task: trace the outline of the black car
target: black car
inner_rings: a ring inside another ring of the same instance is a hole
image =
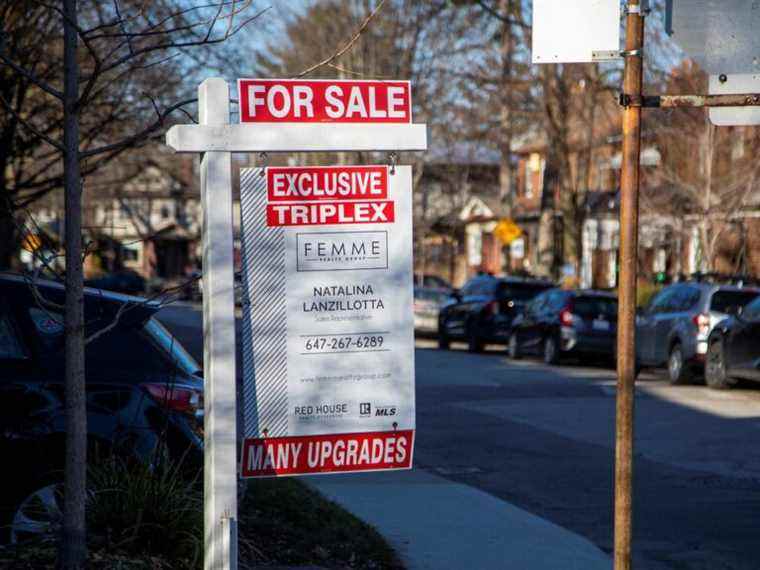
[[[735,315],[719,322],[714,328],[709,337],[705,369],[705,380],[708,386],[718,389],[730,388],[740,379],[760,381],[760,296],[753,301],[737,311]]]
[[[202,467],[203,391],[202,373],[197,363],[154,317],[159,306],[142,299],[86,288],[84,308],[87,336],[103,332],[87,344],[85,357],[87,400],[88,454],[93,458],[114,454],[127,459],[136,458],[153,466],[160,453],[182,461],[183,468],[195,474]],[[64,288],[61,284],[40,281],[34,284],[20,276],[0,273],[0,457],[4,457],[3,491],[0,495],[0,540],[14,542],[51,530],[60,512],[60,487],[65,456],[64,383],[64,330],[61,308],[64,301]]]
[[[131,295],[139,295],[145,293],[147,288],[145,278],[135,271],[130,269],[124,269],[103,276],[85,281],[85,285],[91,287]]]
[[[578,355],[589,355],[613,359],[615,352],[617,320],[617,299],[610,293],[588,290],[571,290],[553,289],[538,296],[526,306],[523,312],[514,319],[508,345],[509,357],[516,359],[527,353],[541,355],[547,364],[557,364],[563,356]]]
[[[448,349],[452,340],[466,340],[471,352],[480,352],[486,343],[504,343],[508,339],[513,319],[525,304],[540,293],[555,286],[550,282],[532,279],[509,277],[498,278],[488,275],[478,275],[466,283],[440,310],[438,330],[440,349]]]

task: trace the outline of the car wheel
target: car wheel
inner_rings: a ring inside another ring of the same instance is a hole
[[[478,337],[476,328],[471,325],[468,329],[468,333],[467,337],[468,341],[468,348],[469,352],[474,353],[479,353],[483,351],[484,345],[481,339]]]
[[[63,518],[63,484],[59,482],[46,484],[35,489],[21,499],[11,516],[7,534],[8,542],[12,544],[17,544],[30,540],[39,539],[48,536],[58,536],[61,527]]]
[[[705,381],[708,387],[715,389],[728,389],[734,386],[735,383],[727,374],[723,344],[722,339],[718,339],[709,344],[706,357],[705,372]]]
[[[667,364],[669,381],[673,385],[684,385],[690,383],[692,376],[687,364],[684,359],[682,347],[680,343],[676,343],[671,349]]]
[[[518,341],[516,333],[512,333],[509,338],[508,345],[508,354],[510,359],[517,360],[521,358],[521,355]]]
[[[544,363],[553,365],[559,363],[559,349],[556,338],[553,336],[548,336],[543,343],[543,357]]]

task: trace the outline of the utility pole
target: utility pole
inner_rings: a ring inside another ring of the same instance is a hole
[[[635,378],[635,315],[636,299],[641,132],[641,106],[625,105],[623,112],[623,137],[620,210],[620,267],[617,352],[617,371],[618,377],[616,411],[615,498],[614,542],[614,570],[630,570],[632,566],[631,555],[632,533],[632,503]],[[640,0],[628,0],[626,8],[626,28],[624,85],[623,90],[628,102],[641,100],[643,67],[644,16]]]

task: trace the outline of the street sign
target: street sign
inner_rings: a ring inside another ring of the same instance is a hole
[[[533,64],[566,63],[584,63],[620,59],[620,29],[621,9],[619,0],[534,0],[533,6],[532,59]]]
[[[730,75],[711,75],[709,79],[709,93],[717,95],[730,94],[748,94],[760,92],[760,74],[732,74]],[[713,107],[708,110],[711,122],[718,126],[760,125],[760,107],[754,106],[746,107]]]
[[[508,245],[521,236],[523,232],[519,226],[511,219],[501,219],[494,229],[493,233],[503,245]]]
[[[244,308],[243,344],[245,432],[240,475],[252,477],[411,468],[415,424],[414,375],[411,166],[275,167],[241,171],[242,260],[247,302]]]
[[[409,81],[352,80],[348,81],[330,80],[250,79],[239,79],[240,123],[261,122],[275,122],[279,123],[298,122],[372,123],[411,123],[411,90]]]
[[[724,74],[747,74],[760,73],[760,36],[757,32],[760,27],[760,3],[756,0],[667,0],[666,17],[666,26],[674,41],[708,73],[717,75]]]

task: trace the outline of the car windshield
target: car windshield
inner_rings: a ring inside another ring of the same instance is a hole
[[[710,304],[710,310],[717,312],[724,313],[731,308],[743,307],[758,296],[758,292],[754,291],[744,291],[722,290],[718,290],[712,296]]]
[[[550,288],[552,286],[533,283],[514,283],[504,282],[499,284],[497,295],[502,298],[508,298],[517,301],[528,301],[532,299],[542,292]]]
[[[575,298],[573,308],[573,313],[586,317],[592,317],[603,316],[609,318],[615,318],[617,315],[617,300],[607,297],[585,296],[580,296]]]

